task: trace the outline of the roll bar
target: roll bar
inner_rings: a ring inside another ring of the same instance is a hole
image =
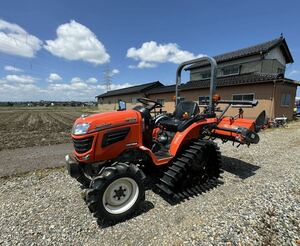
[[[175,99],[175,105],[176,107],[180,100],[179,93],[181,81],[181,74],[182,70],[185,66],[204,61],[208,61],[210,63],[211,67],[210,89],[209,100],[209,104],[208,111],[209,113],[213,113],[214,109],[213,108],[213,103],[212,98],[215,91],[215,84],[217,69],[217,64],[214,58],[207,56],[203,56],[203,57],[187,61],[180,64],[177,69],[176,76]]]

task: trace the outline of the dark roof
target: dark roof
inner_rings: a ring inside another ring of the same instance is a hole
[[[249,73],[247,74],[230,76],[226,77],[220,77],[216,79],[216,87],[231,86],[238,85],[253,84],[270,82],[275,80],[276,81],[283,81],[288,83],[297,84],[299,85],[299,83],[293,80],[281,77],[277,74],[254,73]],[[207,80],[191,81],[181,85],[180,88],[181,91],[202,88],[209,88],[210,86],[210,81],[208,78]],[[175,92],[175,85],[170,85],[172,86],[167,86],[159,88],[154,88],[147,92],[147,94],[157,94],[162,93]]]
[[[175,92],[175,85],[169,85],[167,86],[160,87],[158,88],[154,88],[148,91],[147,90],[147,94],[155,94],[169,92]]]
[[[96,98],[102,98],[106,97],[122,95],[127,94],[140,93],[145,92],[148,90],[159,87],[163,87],[163,84],[158,81],[154,82],[139,85],[125,88],[116,90],[108,91],[106,93],[96,96]]]
[[[294,63],[293,59],[286,42],[284,38],[281,36],[279,38],[259,44],[245,48],[215,56],[214,57],[218,64],[223,62],[232,60],[243,57],[252,56],[250,55],[264,54],[268,52],[275,47],[278,46],[280,47],[285,57],[287,63]],[[202,62],[195,64],[185,69],[185,70],[189,70],[193,68],[209,65],[207,62]]]

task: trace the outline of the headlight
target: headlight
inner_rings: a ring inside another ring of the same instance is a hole
[[[72,130],[72,134],[77,135],[86,134],[88,129],[90,125],[89,123],[81,123],[83,124],[78,124],[74,125]]]

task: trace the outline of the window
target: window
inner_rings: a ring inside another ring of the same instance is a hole
[[[240,66],[232,66],[230,67],[226,67],[222,69],[222,75],[225,76],[234,75],[238,75],[240,72]]]
[[[201,74],[201,79],[209,79],[211,76],[211,72],[210,71],[206,71],[202,73]]]
[[[200,105],[207,104],[208,104],[209,100],[209,96],[200,96],[199,99],[199,103]]]
[[[283,95],[282,93],[281,100],[281,106],[282,106],[286,107],[290,105],[291,97],[290,93],[284,93]]]
[[[254,94],[252,93],[248,93],[250,94],[233,94],[232,97],[233,100],[246,101],[253,101],[254,99]]]
[[[132,104],[136,104],[137,103],[137,99],[135,98],[131,98],[131,102]]]
[[[163,107],[165,104],[165,99],[157,99],[157,102],[161,104]]]

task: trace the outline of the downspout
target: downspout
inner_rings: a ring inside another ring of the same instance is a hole
[[[273,80],[273,89],[272,98],[271,111],[270,116],[271,118],[275,118],[275,114],[274,116],[275,110],[275,98],[276,84],[276,80]]]

